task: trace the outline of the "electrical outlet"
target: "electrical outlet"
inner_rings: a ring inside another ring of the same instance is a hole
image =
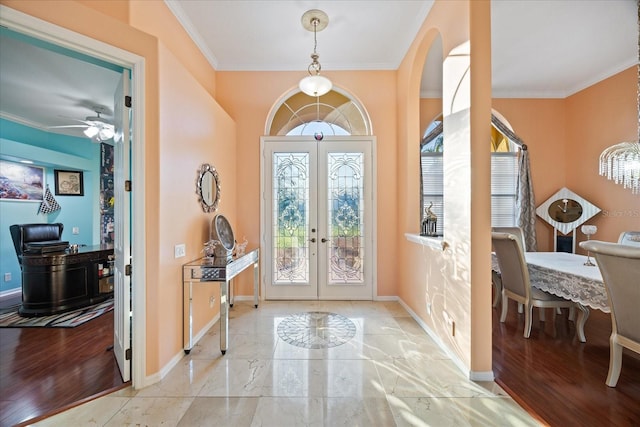
[[[73,227],[72,230],[72,234],[77,235],[79,234],[79,227]]]
[[[445,311],[443,310],[442,314],[446,325],[448,325],[450,329],[452,337],[453,336],[455,336],[455,322],[451,316]]]
[[[6,272],[8,273],[4,273],[4,281],[6,282],[10,282],[12,280],[12,276],[10,272]]]
[[[213,308],[215,304],[215,297],[213,296],[211,296],[209,300],[210,309],[211,308]]]
[[[174,257],[177,258],[183,257],[186,256],[186,248],[185,244],[179,244],[174,246]]]

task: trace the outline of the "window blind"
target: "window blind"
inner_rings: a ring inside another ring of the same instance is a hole
[[[518,170],[517,153],[513,152],[506,153],[491,153],[491,208],[492,214],[491,222],[493,227],[515,226],[517,221],[516,198],[516,192],[518,176]],[[444,215],[443,164],[443,152],[427,152],[421,154],[422,186],[422,215],[424,215],[424,209],[433,203],[431,210],[438,216],[437,229],[437,234],[442,236],[446,219]]]

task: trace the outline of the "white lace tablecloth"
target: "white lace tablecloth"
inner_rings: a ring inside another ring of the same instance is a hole
[[[597,266],[585,266],[586,256],[571,253],[559,252],[528,252],[524,255],[528,265],[530,278],[532,286],[544,291],[570,300],[591,308],[596,309],[609,313],[608,299],[600,271]],[[492,253],[492,268],[499,272],[496,256]],[[592,256],[591,261],[595,264],[595,260]]]

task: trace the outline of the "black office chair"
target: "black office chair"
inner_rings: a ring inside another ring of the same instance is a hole
[[[69,246],[69,241],[61,241],[64,225],[61,223],[55,223],[51,224],[45,223],[36,223],[32,224],[15,224],[10,226],[10,231],[18,260],[21,265],[23,254],[33,254],[63,251]]]

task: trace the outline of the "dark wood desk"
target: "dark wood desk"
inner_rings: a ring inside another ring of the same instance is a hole
[[[68,311],[97,303],[105,300],[113,294],[112,290],[102,282],[108,282],[111,277],[99,277],[98,265],[108,266],[109,256],[113,255],[113,245],[96,245],[92,246],[79,247],[77,252],[66,251],[37,254],[24,253],[22,257],[22,304],[19,309],[20,316],[31,317],[49,315]]]

